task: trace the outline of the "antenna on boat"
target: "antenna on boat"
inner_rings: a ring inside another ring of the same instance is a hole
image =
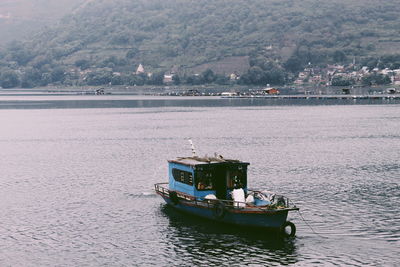
[[[195,148],[191,139],[188,140],[191,146],[192,154],[193,157],[197,157]]]

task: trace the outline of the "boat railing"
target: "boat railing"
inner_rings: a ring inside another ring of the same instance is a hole
[[[287,209],[294,210],[298,209],[288,198],[281,195],[273,194],[274,198],[281,201],[281,202],[272,203],[268,205],[258,206],[249,204],[249,203],[231,200],[215,199],[197,198],[191,195],[186,194],[182,192],[175,191],[178,198],[191,202],[195,205],[202,206],[209,208],[213,208],[216,203],[223,203],[226,208],[237,209],[256,209],[264,211],[268,210]],[[169,183],[156,183],[155,186],[155,191],[162,195],[169,197],[170,191],[167,187]],[[265,195],[266,191],[252,190],[248,190],[248,193],[257,194],[261,194]]]
[[[270,191],[266,190],[258,190],[248,189],[248,194],[252,194],[255,198],[257,197],[261,199],[264,199],[270,202],[272,206],[279,206],[292,209],[298,209],[294,203],[287,197],[283,195]]]
[[[169,194],[169,189],[161,185],[168,185],[168,183],[158,183],[156,184],[155,185],[155,190],[160,193],[167,195]]]

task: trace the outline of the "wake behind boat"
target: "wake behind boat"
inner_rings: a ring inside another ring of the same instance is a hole
[[[262,190],[256,190],[248,189],[247,184],[247,168],[249,163],[236,160],[226,159],[221,156],[217,155],[211,158],[207,157],[197,157],[194,152],[192,157],[179,157],[169,161],[169,183],[155,183],[155,191],[165,200],[167,204],[181,211],[220,222],[256,228],[268,228],[280,231],[284,236],[294,236],[296,231],[295,225],[286,219],[289,211],[299,210],[288,198]]]

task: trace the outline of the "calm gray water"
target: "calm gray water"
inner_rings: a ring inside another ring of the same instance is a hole
[[[88,97],[18,97],[0,97],[0,266],[275,266],[284,265],[309,266],[398,266],[400,246],[400,105],[388,103],[373,105],[359,105],[355,103],[329,103],[335,105],[317,105],[304,103],[236,102],[231,100],[182,98],[150,99],[126,97],[107,97],[99,99]],[[190,155],[189,136],[194,142],[199,154],[211,154],[217,152],[225,156],[250,161],[249,183],[252,188],[260,187],[285,194],[300,206],[302,214],[314,231],[305,223],[297,212],[291,213],[290,218],[297,226],[297,238],[287,240],[271,237],[266,233],[222,226],[182,214],[166,207],[161,199],[153,193],[153,183],[167,181],[167,158]]]

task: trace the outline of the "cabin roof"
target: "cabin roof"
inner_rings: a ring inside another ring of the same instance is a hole
[[[171,160],[168,160],[168,162],[173,163],[181,164],[190,166],[205,165],[211,165],[209,164],[215,165],[219,164],[223,165],[228,164],[240,164],[249,165],[249,163],[238,160],[230,159],[226,159],[221,156],[213,157],[206,157],[208,156],[202,157],[194,156],[192,157],[179,157],[175,159]]]

